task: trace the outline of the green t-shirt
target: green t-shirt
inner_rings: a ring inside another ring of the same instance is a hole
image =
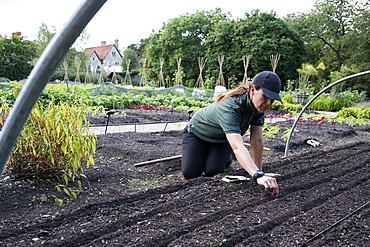
[[[248,93],[240,96],[230,97],[220,102],[213,102],[210,106],[201,109],[194,114],[188,125],[188,132],[194,134],[201,139],[213,143],[223,143],[227,142],[226,134],[236,133],[239,134],[244,135],[250,125],[264,126],[264,114],[259,112],[253,107],[251,102]]]

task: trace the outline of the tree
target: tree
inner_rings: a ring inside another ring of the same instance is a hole
[[[344,65],[348,67],[356,67],[358,71],[362,71],[369,70],[370,56],[370,34],[369,30],[370,22],[370,8],[369,4],[365,4],[359,7],[358,11],[358,15],[355,16],[352,22],[353,24],[352,28],[349,31],[345,38],[343,48],[343,53],[345,58]]]
[[[131,49],[135,51],[135,53],[138,53],[139,51],[139,45],[137,44],[132,44],[128,45],[126,49]]]
[[[69,51],[66,56],[65,60],[66,60],[68,64],[68,68],[76,68],[75,63],[76,59],[80,60],[81,62],[81,68],[85,68],[86,67],[85,62],[88,58],[84,51],[83,53],[83,49],[84,48],[80,47],[76,49],[76,46],[79,46],[81,42],[82,44],[87,42],[89,36],[84,28],[77,40],[74,44],[69,50]],[[35,41],[37,45],[37,58],[39,58],[56,33],[57,31],[55,27],[53,26],[49,28],[44,22],[42,22],[37,36],[37,40]]]
[[[188,14],[172,19],[161,28],[157,33],[153,33],[145,42],[144,40],[145,47],[143,56],[147,57],[147,67],[152,69],[148,73],[151,79],[157,77],[160,71],[160,57],[164,58],[166,62],[163,71],[164,75],[174,78],[177,70],[177,59],[181,57],[181,64],[185,73],[183,80],[188,82],[188,86],[194,86],[195,80],[199,74],[199,71],[197,63],[197,57],[202,57],[205,53],[205,49],[204,44],[215,23],[222,20],[228,19],[228,14],[222,14],[220,9],[215,9],[217,10],[209,12],[205,11],[199,11],[194,14]]]
[[[207,56],[211,60],[209,64],[215,64],[213,54],[226,56],[223,70],[226,77],[236,76],[240,82],[244,76],[243,61],[242,63],[243,56],[251,55],[249,74],[254,75],[264,70],[272,70],[271,65],[271,55],[280,54],[281,58],[276,71],[281,76],[282,80],[296,78],[297,74],[296,69],[300,66],[304,52],[304,46],[302,40],[297,33],[287,26],[282,19],[277,18],[275,13],[261,13],[258,9],[249,14],[245,14],[245,18],[234,21],[224,22],[217,23],[206,42],[207,50]],[[216,69],[209,65],[208,70],[210,72]]]
[[[43,52],[51,40],[54,36],[56,32],[56,29],[53,25],[50,29],[44,22],[42,22],[38,32],[36,43],[37,45],[37,57],[40,57]]]
[[[68,67],[68,68],[73,69],[77,69],[76,66],[76,60],[82,61],[81,62],[81,69],[86,69],[85,60],[86,62],[89,58],[88,56],[85,52],[81,51],[78,51],[74,48],[70,48],[65,58],[65,61],[67,61]]]
[[[123,52],[123,56],[122,67],[123,71],[126,71],[127,67],[127,65],[126,61],[129,60],[130,60],[130,64],[129,67],[130,71],[137,68],[138,66],[137,54],[134,49],[130,48],[128,48]]]
[[[346,36],[343,55],[347,58],[344,62],[344,66],[351,72],[344,75],[348,75],[360,72],[369,70],[370,58],[370,34],[369,30],[370,22],[370,13],[369,4],[364,4],[360,10],[358,15],[354,18],[353,22],[353,26],[352,30],[350,30],[348,35]],[[353,80],[345,84],[350,87],[368,92],[368,96],[370,91],[369,76],[365,76],[363,77],[359,77]]]
[[[33,68],[32,61],[36,56],[37,52],[36,46],[33,42],[28,40],[24,40],[22,36],[14,35],[10,38],[0,38],[0,76],[8,78],[12,80],[19,80],[27,78]]]
[[[310,13],[288,16],[287,20],[303,38],[307,46],[307,50],[311,57],[316,59],[315,63],[324,62],[330,69],[339,71],[345,60],[345,56],[343,55],[345,40],[353,26],[353,21],[356,16],[360,15],[359,2],[352,0],[323,0],[321,1],[317,1]]]
[[[220,70],[220,66],[218,62],[218,56],[225,56],[222,68],[223,73],[226,78],[236,75],[243,71],[242,64],[239,64],[238,60],[241,61],[243,54],[239,52],[240,58],[235,60],[232,54],[235,54],[240,47],[239,44],[235,44],[233,41],[235,32],[236,24],[234,20],[226,20],[215,23],[213,31],[210,34],[205,43],[206,50],[205,55],[208,60],[207,65],[205,69],[205,78],[214,82],[212,83],[216,83],[215,79]]]

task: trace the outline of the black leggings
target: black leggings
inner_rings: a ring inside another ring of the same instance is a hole
[[[183,176],[187,179],[195,178],[201,176],[204,171],[206,176],[212,176],[224,172],[225,168],[232,162],[231,158],[232,150],[228,142],[219,144],[211,143],[202,140],[193,134],[188,132],[186,127],[184,128],[182,139],[182,170]]]

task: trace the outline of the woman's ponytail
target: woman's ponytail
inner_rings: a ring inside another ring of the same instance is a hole
[[[250,88],[253,84],[248,85],[250,86],[242,85],[241,85],[235,88],[235,89],[225,93],[217,95],[215,98],[216,103],[217,102],[220,102],[224,100],[229,97],[238,96],[248,93]]]

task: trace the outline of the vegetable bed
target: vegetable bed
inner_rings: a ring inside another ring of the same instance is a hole
[[[181,154],[181,132],[175,131],[156,133],[121,133],[100,135],[97,142],[96,165],[86,171],[85,189],[81,198],[57,207],[50,199],[42,200],[42,195],[55,193],[52,187],[20,181],[11,177],[1,182],[0,193],[1,212],[0,217],[0,246],[276,246],[367,246],[370,240],[370,208],[367,203],[370,199],[370,156],[369,127],[332,126],[308,127],[303,124],[294,135],[291,142],[290,155],[283,159],[285,143],[281,137],[285,134],[282,127],[276,138],[268,139],[264,145],[272,150],[265,152],[264,171],[283,174],[278,180],[280,187],[280,196],[274,197],[252,182],[228,183],[221,180],[224,175],[237,175],[248,176],[235,161],[223,174],[212,177],[202,177],[186,181],[181,176],[181,160],[173,160],[137,168],[135,163]],[[310,146],[304,141],[312,137],[322,145],[315,147]]]

